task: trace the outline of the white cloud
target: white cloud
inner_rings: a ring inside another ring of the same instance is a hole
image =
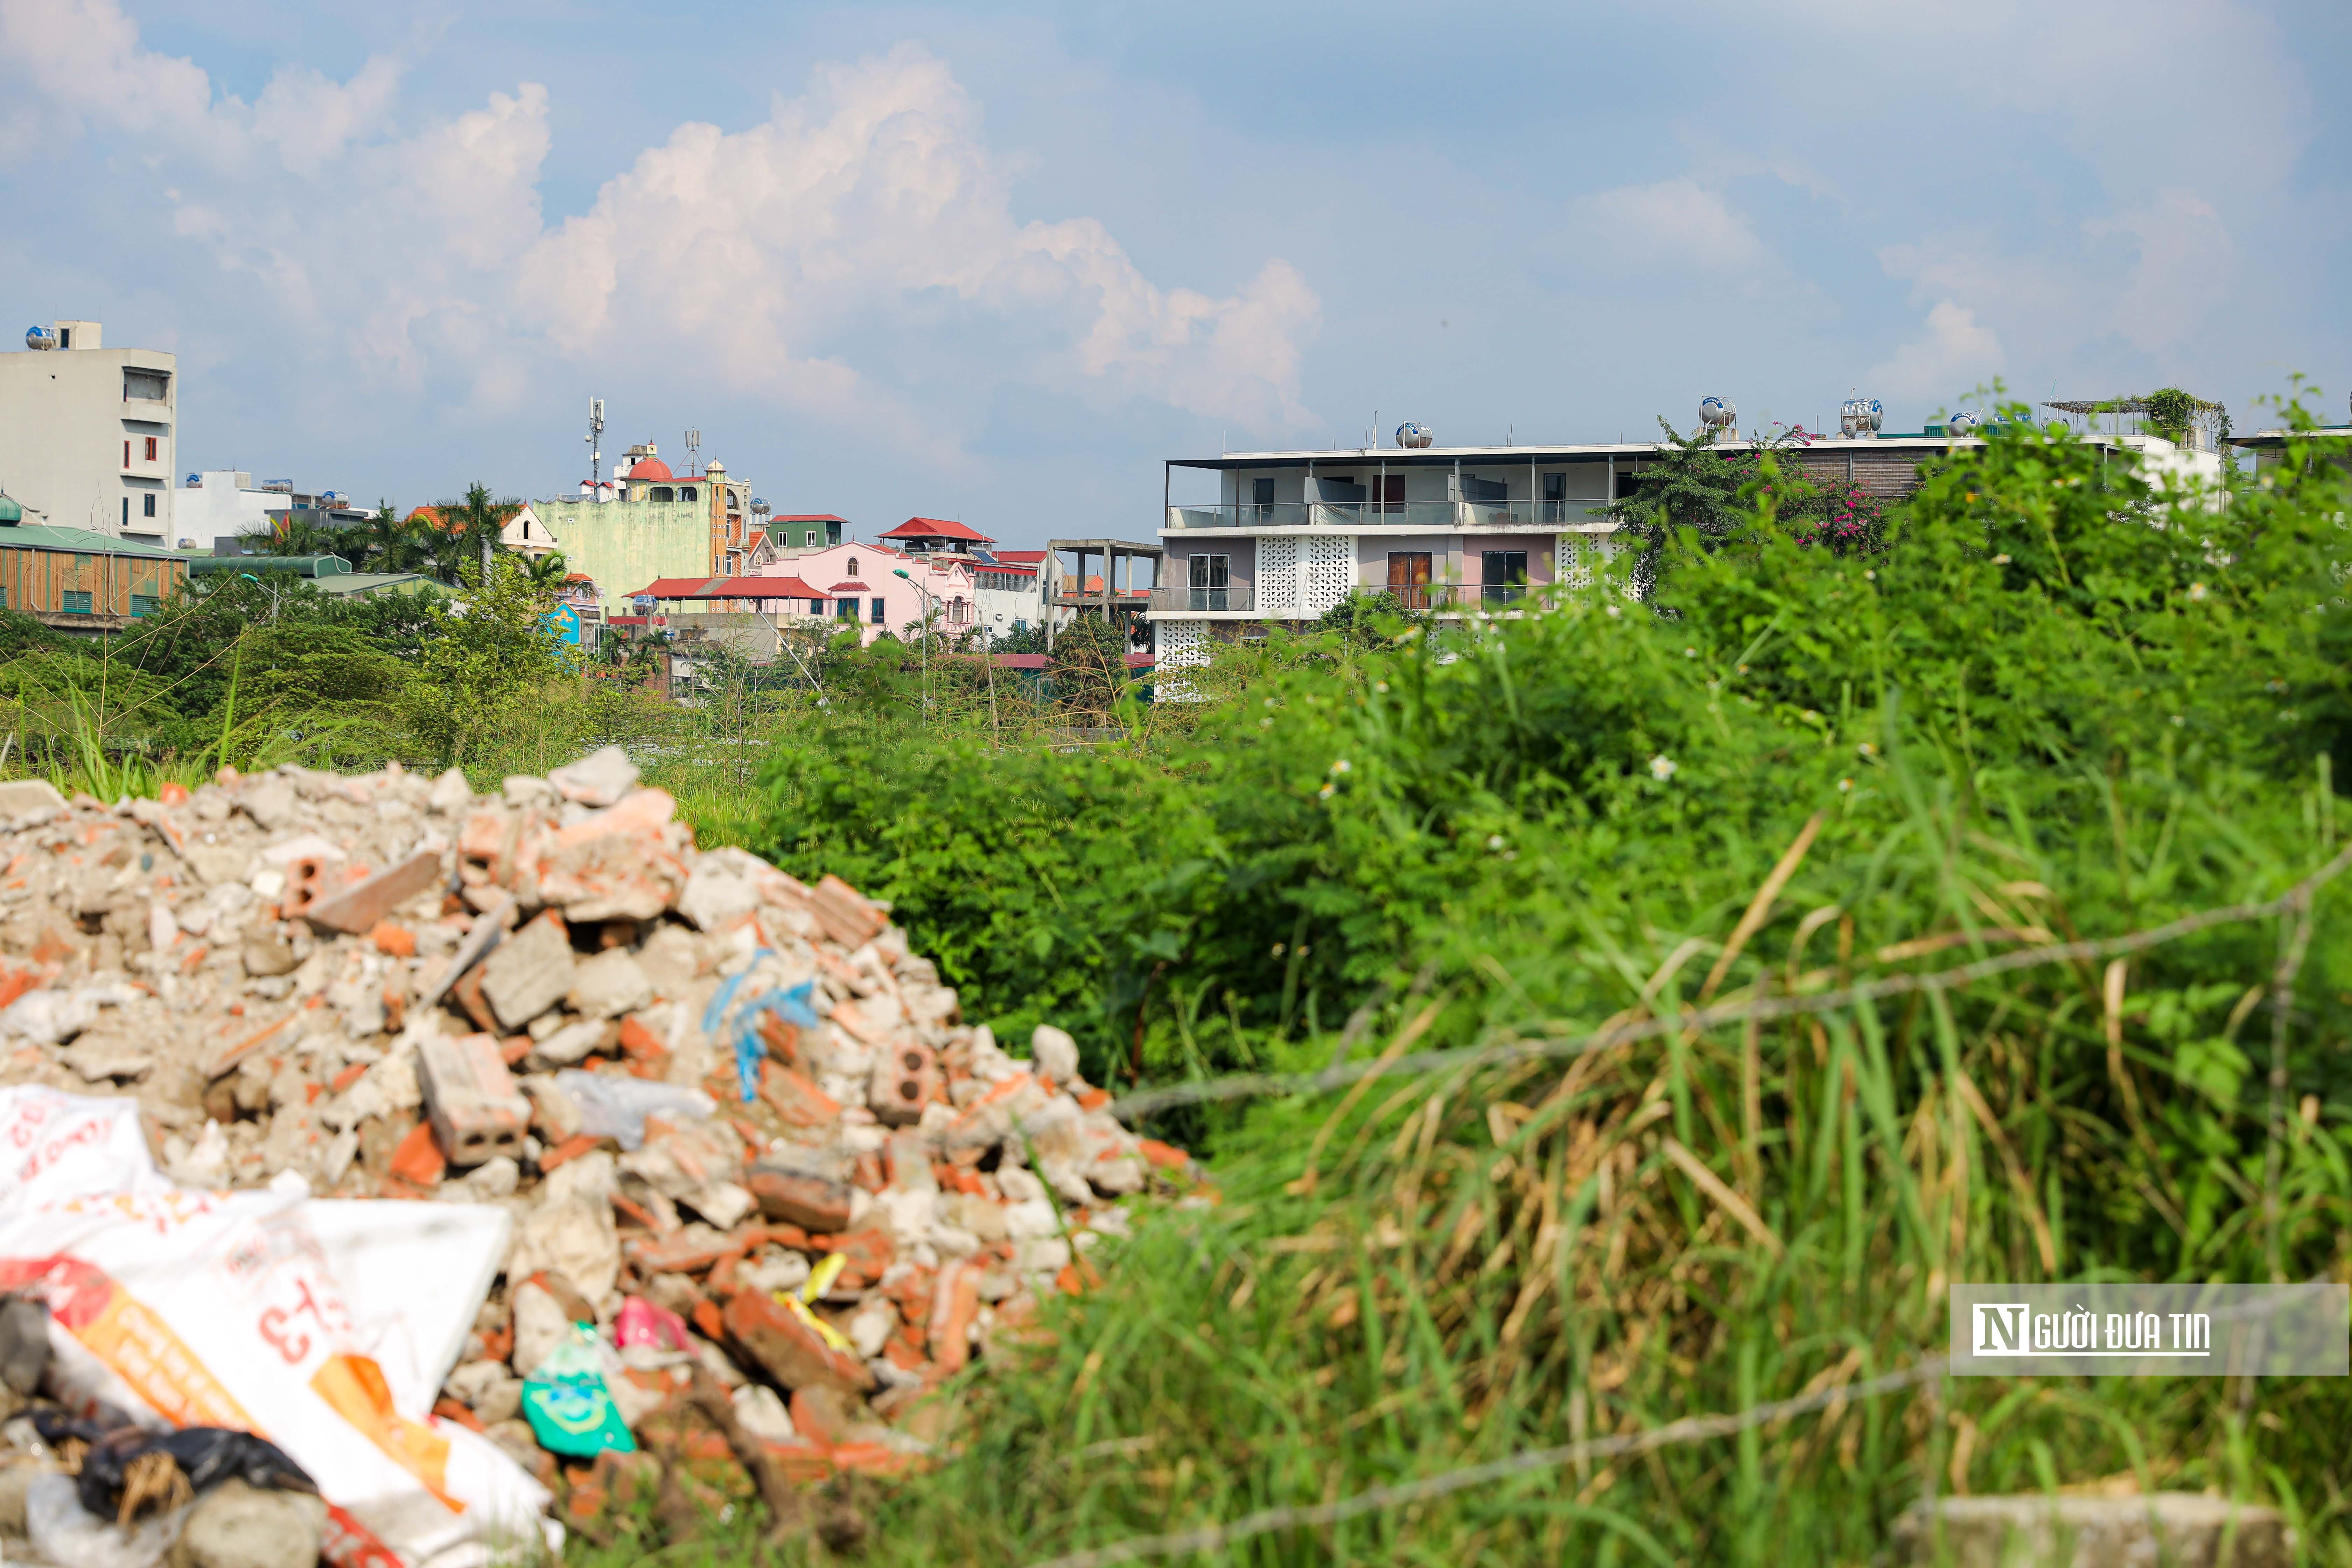
[[[2222,302],[2238,269],[2238,247],[2215,208],[2190,190],[2167,187],[2151,204],[2111,220],[2095,220],[2084,226],[2091,235],[2126,234],[2137,241],[2138,258],[2114,302],[2111,319],[2114,330],[2138,349],[2161,350],[2189,340]]]
[[[1006,338],[1013,347],[981,360],[979,374],[1095,399],[1143,397],[1259,429],[1301,424],[1301,351],[1319,322],[1319,300],[1299,272],[1276,258],[1227,296],[1157,284],[1093,218],[1024,222],[1013,211],[1006,167],[984,137],[980,110],[944,63],[916,47],[815,71],[805,97],[776,100],[767,121],[737,132],[689,122],[604,182],[590,210],[549,225],[538,189],[551,147],[549,89],[528,81],[465,114],[420,122],[402,113],[400,64],[377,56],[341,83],[305,68],[282,68],[253,104],[216,94],[203,68],[146,50],[114,0],[0,0],[0,93],[34,104],[40,125],[11,121],[8,139],[68,132],[136,140],[177,234],[223,270],[263,279],[285,331],[365,375],[415,389],[456,384],[473,406],[513,406],[550,371],[615,363],[687,365],[730,391],[820,416],[917,434],[916,395],[929,374],[974,373],[971,353],[859,365],[837,342],[862,328]],[[24,63],[72,59],[67,71]]]
[[[1949,401],[2002,372],[2007,359],[1997,335],[1976,321],[1974,312],[1947,300],[1933,306],[1927,318],[1924,335],[1898,347],[1890,358],[1869,369],[1865,392],[1885,399]]]
[[[1741,272],[1759,263],[1764,247],[1746,218],[1730,207],[1720,194],[1685,176],[1650,184],[1619,187],[1598,194],[1582,205],[1596,238],[1620,260],[1665,262],[1698,271]]]

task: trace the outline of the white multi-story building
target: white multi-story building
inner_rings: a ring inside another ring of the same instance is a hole
[[[1213,642],[1249,634],[1263,623],[1310,624],[1355,593],[1392,595],[1404,608],[1445,617],[1490,613],[1591,583],[1615,548],[1608,505],[1629,495],[1665,447],[1652,441],[1533,447],[1439,447],[1420,426],[1406,426],[1415,444],[1332,450],[1241,453],[1168,461],[1160,583],[1148,600],[1162,670],[1206,662]],[[1856,401],[1870,416],[1834,437],[1805,436],[1781,454],[1813,482],[1836,481],[1878,502],[1899,501],[1917,486],[1921,462],[1980,442],[1972,424],[1930,425],[1917,433],[1879,434],[1875,403]],[[2080,437],[2140,464],[2152,479],[2218,480],[2221,462],[2210,441],[2178,446],[2155,435],[2088,429]],[[1175,469],[1213,474],[1216,499],[1194,504],[1173,503]],[[1737,430],[1726,431],[1725,450],[1742,446]]]
[[[152,544],[173,542],[177,357],[153,349],[105,349],[98,322],[62,321],[27,331],[26,352],[0,353],[0,486],[23,505],[29,521]]]

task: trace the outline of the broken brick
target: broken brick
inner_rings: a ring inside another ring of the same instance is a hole
[[[792,1390],[817,1384],[862,1393],[872,1384],[872,1373],[853,1356],[835,1349],[788,1309],[752,1290],[742,1290],[730,1299],[723,1312],[723,1323],[732,1340],[778,1384]]]
[[[394,1152],[390,1165],[391,1173],[417,1187],[429,1188],[438,1184],[446,1171],[446,1161],[429,1123],[419,1123],[404,1137]]]

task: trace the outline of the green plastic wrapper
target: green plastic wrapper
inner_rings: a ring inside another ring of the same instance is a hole
[[[541,1447],[552,1453],[572,1458],[590,1458],[605,1449],[633,1453],[637,1447],[613,1398],[605,1380],[602,1346],[592,1329],[574,1323],[572,1334],[527,1377],[522,1393],[522,1410]]]

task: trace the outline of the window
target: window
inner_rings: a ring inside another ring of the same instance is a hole
[[[1484,599],[1490,604],[1517,602],[1524,598],[1527,577],[1527,552],[1523,551],[1488,551],[1482,553],[1482,586]]]
[[[696,487],[688,486],[677,488],[677,500],[684,502],[691,502],[697,500],[698,493]]]
[[[69,350],[72,346],[72,328],[58,328],[59,346],[60,350]]]
[[[1634,495],[1638,488],[1640,475],[1630,469],[1621,469],[1615,474],[1614,499],[1619,500],[1629,499]]]
[[[650,489],[649,497],[650,500],[666,502],[674,500],[674,492],[671,487],[656,486]]]
[[[852,557],[846,561],[846,575],[852,579],[857,578],[859,574],[859,564],[856,558]]]
[[[1275,480],[1271,478],[1258,478],[1252,480],[1254,521],[1271,521],[1275,492]]]
[[[156,495],[151,491],[142,497],[143,516],[151,518],[157,516]]]
[[[886,608],[886,599],[880,596],[876,596],[870,600],[870,621],[874,626],[887,626]]]
[[[144,437],[144,459],[150,463],[158,460],[158,438],[151,436]]]
[[[92,595],[89,592],[66,591],[62,595],[62,609],[64,613],[86,615],[92,613]]]
[[[1229,556],[1225,554],[1195,554],[1190,558],[1188,607],[1194,610],[1222,611],[1229,608]]]
[[[123,443],[122,465],[127,468],[131,464],[131,444],[130,439],[126,438]]]
[[[818,531],[811,529],[805,533],[804,544],[809,547],[814,547],[818,545],[820,537]]]
[[[8,608],[7,591],[5,585],[0,585],[0,610],[5,610]]]
[[[124,373],[123,395],[126,401],[134,400],[164,401],[168,396],[169,378],[167,374],[152,370],[126,369]]]
[[[131,595],[131,615],[135,617],[142,616],[152,614],[157,606],[157,599],[154,595],[135,594]]]
[[[127,529],[130,518],[130,504],[129,496],[122,497],[121,507],[122,526]]]
[[[836,601],[836,617],[847,621],[854,621],[857,618],[858,609],[858,601],[854,597],[845,597]]]

